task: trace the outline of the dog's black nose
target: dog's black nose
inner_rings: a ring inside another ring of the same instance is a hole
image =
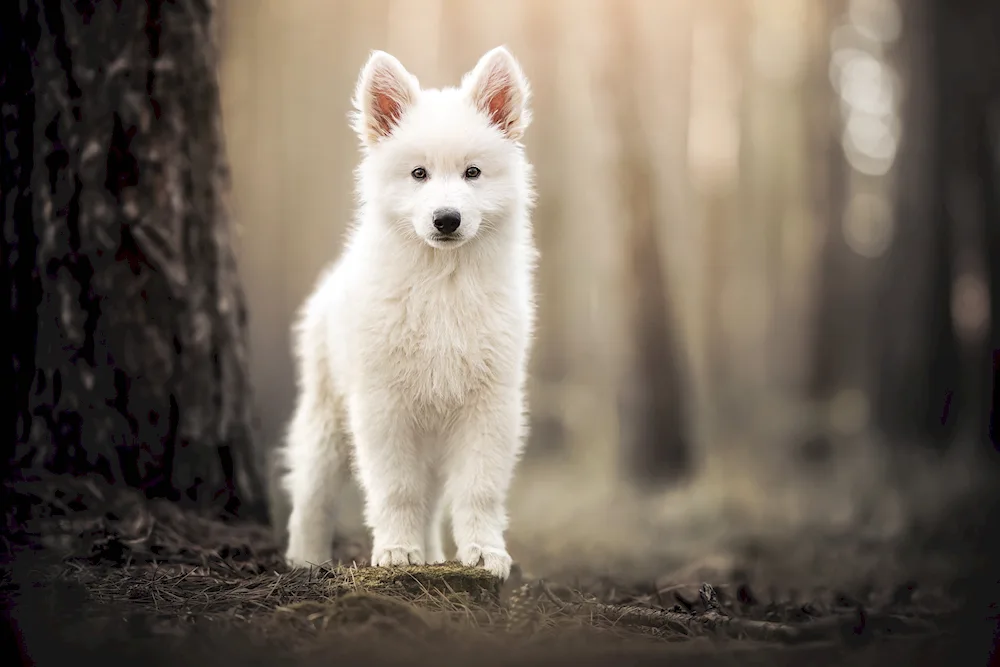
[[[433,223],[435,228],[444,234],[452,234],[457,230],[461,222],[461,214],[457,209],[451,208],[441,208],[433,212]]]

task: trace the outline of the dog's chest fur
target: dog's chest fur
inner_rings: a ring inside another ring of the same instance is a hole
[[[507,288],[490,284],[479,275],[455,272],[431,277],[418,275],[398,283],[370,303],[365,335],[371,343],[383,345],[383,354],[371,357],[378,360],[366,370],[377,376],[378,383],[395,391],[400,398],[418,409],[448,410],[460,406],[490,385],[499,381],[508,382],[517,366],[519,357],[518,344],[519,332],[522,328],[518,314],[511,304],[514,297]]]

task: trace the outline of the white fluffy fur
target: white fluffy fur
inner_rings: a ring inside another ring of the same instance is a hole
[[[292,502],[286,558],[293,565],[321,564],[331,558],[335,497],[352,465],[365,498],[365,519],[373,535],[372,565],[391,566],[443,561],[442,522],[450,514],[458,560],[506,579],[512,563],[505,544],[507,492],[526,432],[525,378],[534,322],[533,276],[536,254],[531,234],[532,172],[519,141],[530,120],[527,82],[513,57],[502,46],[487,53],[457,88],[424,90],[393,56],[375,51],[362,70],[354,100],[353,126],[361,139],[363,159],[358,169],[359,212],[341,257],[324,274],[302,310],[294,330],[299,392],[284,446],[285,485]],[[462,219],[455,242],[436,240],[431,213],[442,206],[460,210]],[[422,166],[429,176],[421,182],[410,173]],[[475,180],[464,177],[470,165],[482,170]]]

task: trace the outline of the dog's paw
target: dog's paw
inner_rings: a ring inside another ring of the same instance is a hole
[[[413,565],[421,565],[425,563],[422,551],[419,547],[400,545],[393,545],[395,546],[376,548],[373,552],[370,564],[381,567],[387,567]]]
[[[429,564],[438,564],[445,563],[447,560],[444,550],[439,548],[440,549],[429,551],[428,556],[426,562]]]
[[[506,580],[510,575],[512,560],[507,551],[501,548],[490,548],[475,544],[469,544],[459,549],[458,558],[461,563],[468,567],[482,567],[501,580]]]

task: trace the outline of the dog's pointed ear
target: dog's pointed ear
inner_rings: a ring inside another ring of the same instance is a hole
[[[362,70],[357,84],[353,101],[355,111],[352,115],[352,125],[364,144],[370,146],[387,137],[392,133],[409,107],[415,102],[420,90],[416,77],[409,73],[395,57],[382,51],[374,51]]]
[[[488,117],[491,123],[510,139],[516,141],[522,137],[531,120],[531,116],[528,104],[530,93],[529,85],[518,63],[507,49],[502,46],[493,49],[482,56],[475,68],[464,76],[462,86],[475,106]]]

